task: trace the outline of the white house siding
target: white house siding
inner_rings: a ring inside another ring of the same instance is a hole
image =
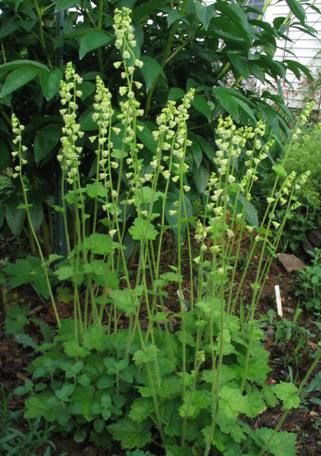
[[[275,56],[276,60],[290,59],[295,60],[307,66],[315,76],[321,71],[321,17],[319,13],[305,6],[308,25],[312,26],[317,32],[315,38],[299,30],[290,30],[287,35],[290,40],[280,40],[278,43],[278,49]],[[297,107],[301,106],[303,101],[309,97],[311,90],[304,77],[299,82],[290,71],[287,75],[288,84],[284,81],[283,86],[284,94],[290,107]],[[271,23],[277,17],[284,16],[288,16],[290,9],[284,0],[279,1],[273,1],[265,13],[265,19]],[[320,104],[320,89],[314,96],[318,104]],[[321,0],[315,0],[314,5],[321,9]]]

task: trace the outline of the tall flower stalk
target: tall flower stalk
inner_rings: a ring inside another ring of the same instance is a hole
[[[22,209],[25,210],[30,230],[37,248],[43,270],[44,275],[53,311],[58,327],[60,327],[60,319],[57,306],[51,284],[48,269],[48,263],[46,262],[42,248],[32,221],[30,210],[31,206],[28,199],[28,189],[23,172],[23,168],[27,163],[26,155],[27,147],[23,145],[22,138],[24,127],[17,118],[15,114],[13,114],[11,119],[13,135],[14,135],[13,142],[15,147],[11,154],[14,162],[16,163],[14,167],[13,178],[19,179],[21,186],[24,203]]]

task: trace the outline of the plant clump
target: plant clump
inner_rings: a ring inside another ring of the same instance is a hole
[[[119,89],[119,107],[112,107],[112,97],[101,78],[97,77],[92,119],[97,131],[89,138],[96,150],[96,161],[90,182],[85,182],[79,168],[85,148],[77,111],[81,80],[71,64],[67,64],[65,78],[60,87],[64,126],[58,158],[62,172],[62,205],[56,208],[63,216],[68,248],[67,256],[45,259],[35,229],[33,234],[38,249],[44,281],[59,328],[54,338],[38,347],[39,355],[28,368],[32,379],[18,393],[27,395],[25,416],[31,419],[44,418],[60,432],[74,435],[77,442],[89,438],[98,445],[110,446],[113,438],[124,449],[144,449],[156,442],[170,455],[194,454],[208,456],[214,451],[229,456],[295,455],[295,434],[268,428],[252,429],[251,421],[270,407],[280,404],[285,415],[299,405],[301,388],[289,382],[268,385],[269,365],[260,324],[255,318],[257,306],[288,217],[300,204],[299,191],[307,180],[308,174],[287,173],[283,160],[273,166],[274,184],[266,200],[265,211],[260,221],[251,203],[253,189],[258,183],[258,169],[272,146],[262,120],[254,126],[238,127],[229,115],[219,118],[215,139],[217,150],[208,184],[202,195],[203,212],[196,220],[190,211],[187,151],[192,147],[187,124],[196,90],[190,88],[179,103],[170,100],[158,115],[153,135],[154,147],[152,159],[147,159],[140,136],[145,131],[141,121],[144,112],[135,93],[140,87],[134,72],[142,66],[135,53],[136,43],[129,9],[115,9],[114,27],[120,59],[117,63],[124,84]],[[25,211],[29,215],[28,184],[23,175],[23,154],[27,152],[22,144],[22,126],[13,115],[14,142],[18,145],[17,156],[20,161],[14,171],[19,177],[25,200]],[[71,318],[62,319],[54,288],[57,284],[70,294]],[[168,234],[176,240],[176,252],[166,265],[161,261]],[[129,249],[136,248],[134,269],[130,267]],[[175,290],[175,301],[172,309],[170,302],[170,288]],[[256,269],[254,277],[249,274],[253,263]],[[71,221],[74,227],[72,236],[68,228]],[[250,293],[244,291],[250,280]]]

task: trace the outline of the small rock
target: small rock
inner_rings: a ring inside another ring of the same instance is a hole
[[[283,266],[287,272],[291,272],[300,270],[305,268],[306,266],[304,262],[300,259],[299,258],[292,254],[279,253],[278,255],[277,253],[277,257],[279,261]]]
[[[293,311],[295,310],[289,307],[283,307],[283,309],[286,313],[290,314],[294,314],[295,311]]]
[[[274,329],[272,327],[268,327],[266,332],[266,336],[269,338],[273,338],[275,333]]]

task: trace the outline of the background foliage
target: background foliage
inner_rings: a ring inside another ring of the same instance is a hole
[[[0,47],[0,133],[0,226],[17,236],[21,234],[25,220],[24,210],[16,210],[21,202],[20,191],[6,174],[6,169],[10,164],[10,115],[12,109],[26,126],[26,143],[33,153],[28,165],[29,184],[33,223],[36,229],[42,228],[42,235],[48,250],[52,250],[54,234],[50,208],[57,198],[58,170],[55,158],[58,149],[62,123],[57,104],[57,94],[65,62],[73,61],[84,80],[82,85],[81,126],[88,133],[95,128],[91,118],[91,109],[95,78],[98,73],[108,84],[115,99],[120,81],[119,75],[112,65],[118,58],[113,42],[112,16],[116,7],[127,6],[132,7],[137,45],[136,51],[144,63],[140,76],[146,87],[140,94],[142,104],[145,108],[144,131],[140,138],[149,154],[154,151],[155,145],[150,132],[155,128],[154,120],[159,109],[169,99],[180,99],[187,89],[194,85],[197,90],[190,122],[190,138],[194,142],[188,157],[192,168],[191,172],[194,185],[194,197],[203,192],[209,177],[210,161],[213,157],[214,122],[222,112],[229,112],[236,122],[245,124],[254,123],[256,118],[261,117],[266,120],[273,136],[280,138],[286,131],[292,116],[283,103],[280,81],[285,77],[287,69],[291,69],[299,78],[302,73],[309,76],[308,70],[299,63],[288,60],[277,62],[274,58],[278,38],[283,36],[290,26],[309,33],[314,33],[305,23],[305,9],[315,8],[307,2],[288,0],[292,15],[276,18],[272,25],[262,19],[260,12],[247,5],[244,1],[217,1],[207,6],[199,0],[135,0],[90,1],[84,0],[60,0],[53,2],[46,0],[9,0],[0,4]],[[279,93],[266,90],[260,95],[242,87],[242,82],[250,77],[279,88]],[[91,145],[85,136],[85,154],[82,165],[85,178],[90,177],[94,158]]]

